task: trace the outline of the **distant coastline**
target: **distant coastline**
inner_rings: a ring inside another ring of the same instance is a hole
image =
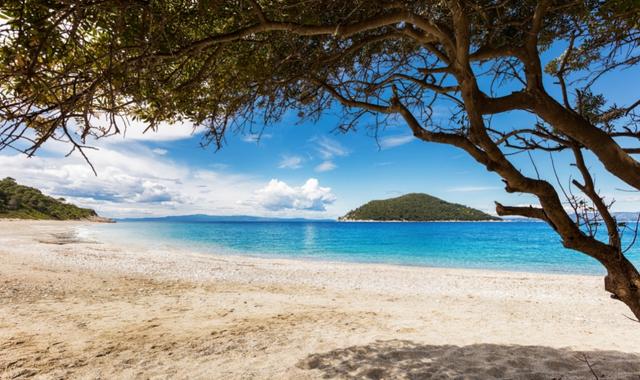
[[[440,222],[449,223],[488,223],[503,222],[514,221],[512,220],[454,220],[414,220],[372,220],[370,219],[366,220],[346,219],[338,218],[335,222],[348,223],[442,223]],[[533,220],[527,219],[521,221],[537,221]]]
[[[265,217],[245,215],[217,215],[195,214],[189,215],[162,216],[156,217],[128,218],[117,218],[114,220],[124,222],[170,222],[193,223],[199,223],[232,222],[303,222],[335,222],[337,219],[317,219]]]

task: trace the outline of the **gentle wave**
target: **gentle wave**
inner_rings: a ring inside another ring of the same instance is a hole
[[[379,263],[457,268],[470,268],[550,273],[603,274],[604,270],[598,262],[582,254],[565,249],[561,244],[558,236],[544,223],[528,222],[471,222],[387,223],[291,222],[208,222],[204,223],[148,222],[121,222],[116,224],[92,225],[81,233],[96,235],[97,239],[116,240],[129,244],[160,249],[184,249],[204,253],[227,254],[337,261]],[[635,246],[627,254],[634,263],[640,264],[640,246]]]

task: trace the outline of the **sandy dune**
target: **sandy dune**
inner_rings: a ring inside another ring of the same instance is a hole
[[[600,277],[566,276],[331,263],[201,255],[173,251],[126,247],[123,243],[80,241],[74,233],[77,223],[0,222],[0,378],[204,378],[235,379],[268,378],[313,379],[319,378],[426,379],[464,378],[567,379],[601,378],[612,379],[640,379],[640,324],[627,319],[625,306],[608,298],[602,289]]]

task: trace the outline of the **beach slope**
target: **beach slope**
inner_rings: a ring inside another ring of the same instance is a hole
[[[625,306],[606,297],[600,277],[519,273],[301,261],[198,254],[128,245],[124,242],[91,241],[76,234],[81,222],[1,221],[0,226],[0,378],[214,378],[225,379],[278,378],[301,379],[332,378],[551,378],[574,379],[593,378],[592,370],[601,378],[634,378],[640,371],[640,324],[627,319]]]

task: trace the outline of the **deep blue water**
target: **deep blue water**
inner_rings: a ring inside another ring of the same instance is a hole
[[[89,233],[96,234],[102,239],[124,241],[135,244],[161,248],[184,248],[205,253],[250,255],[337,261],[383,263],[440,267],[492,269],[555,273],[604,274],[598,262],[582,254],[563,248],[557,236],[546,224],[533,222],[446,222],[424,223],[349,223],[327,222],[216,222],[194,223],[158,222],[120,222],[115,224],[96,225],[89,227]],[[627,254],[633,262],[640,265],[640,246],[636,246]]]

